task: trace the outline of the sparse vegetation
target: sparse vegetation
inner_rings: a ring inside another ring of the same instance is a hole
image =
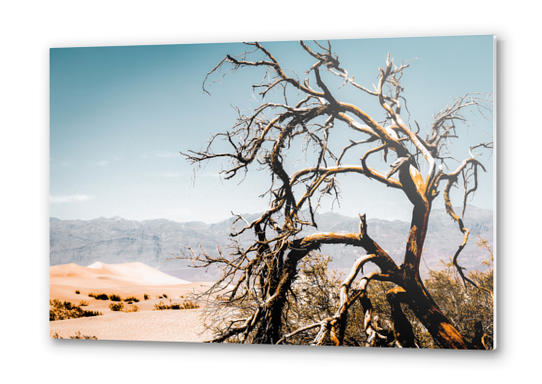
[[[137,312],[139,311],[139,307],[132,305],[125,307],[123,302],[114,302],[109,305],[109,307],[112,311],[116,311],[128,313],[133,312]]]
[[[147,294],[144,294],[144,300],[149,300],[150,298],[151,297]]]
[[[88,306],[89,304],[89,302],[82,300],[81,301],[79,304],[80,307],[84,306]]]
[[[120,296],[115,294],[111,294],[110,296],[109,294],[109,300],[116,302],[118,302],[122,301],[121,297]]]
[[[159,304],[155,304],[154,309],[155,310],[175,310],[192,309],[196,309],[201,307],[196,303],[190,300],[182,303],[173,303],[169,305],[164,304],[161,300]]]
[[[129,297],[128,297],[124,299],[122,299],[126,302],[139,302],[140,300],[133,296]]]
[[[77,339],[94,340],[98,340],[96,336],[92,336],[80,334],[82,333],[78,331],[75,335],[71,336],[70,335],[70,339]],[[51,337],[54,339],[65,339],[58,334],[58,333],[56,333]]]
[[[139,311],[139,307],[138,307],[134,305],[133,305],[129,307],[125,308],[127,309],[122,310],[127,313],[132,312],[137,312]]]
[[[124,305],[121,301],[120,303],[111,303],[109,306],[109,307],[111,310],[112,311],[123,311],[124,307]]]
[[[50,321],[64,320],[76,318],[98,316],[103,314],[97,311],[90,311],[82,309],[80,305],[75,305],[70,302],[63,302],[56,299],[50,301]]]
[[[114,294],[108,295],[104,293],[96,294],[91,292],[88,296],[91,297],[95,298],[97,300],[108,300],[116,302],[122,302],[120,301],[131,302],[138,302],[141,301],[134,296],[131,296],[124,299],[121,298],[120,295]],[[145,300],[149,300],[149,295],[145,294]]]
[[[109,296],[108,295],[104,293],[96,294],[91,292],[91,293],[88,294],[89,297],[92,297],[97,300],[109,300]]]
[[[327,270],[332,258],[315,253],[300,264],[298,275],[287,298],[288,306],[284,314],[290,321],[285,323],[281,333],[285,335],[280,344],[308,345],[317,336],[320,330],[318,326],[323,316],[332,317],[339,309],[341,300],[339,290],[345,279],[345,274]],[[429,276],[424,282],[429,292],[435,299],[446,315],[463,334],[469,335],[469,347],[479,349],[493,349],[493,302],[492,297],[493,283],[493,269],[472,272],[467,276],[487,290],[479,289],[471,285],[464,286],[461,279],[451,263],[443,263],[446,268],[436,271],[431,271]],[[343,337],[343,346],[398,347],[393,327],[393,317],[389,302],[394,300],[389,294],[393,287],[390,282],[373,281],[366,291],[371,301],[359,300],[348,309],[350,322],[345,329]],[[425,327],[416,317],[413,311],[406,306],[402,309],[406,318],[411,323],[415,347],[424,348],[439,348]],[[238,319],[245,318],[254,308],[254,295],[246,294],[249,299],[237,308]],[[363,324],[368,309],[376,314],[371,323],[360,327],[354,324]],[[211,303],[204,311],[216,313],[221,297],[217,295],[215,304]],[[322,345],[334,345],[331,335],[323,338]],[[242,334],[230,341],[236,343],[243,341]],[[218,333],[223,324],[217,323],[213,330]]]
[[[75,291],[76,294],[80,294],[80,291],[78,290]]]
[[[489,269],[482,271],[471,271],[466,277],[472,283],[466,284],[461,276],[454,267],[452,259],[448,263],[442,262],[443,269],[436,271],[430,271],[429,277],[425,282],[428,290],[444,313],[460,333],[471,336],[473,348],[482,349],[493,349],[493,312],[494,308],[493,285],[494,280],[493,259],[493,252],[484,239],[480,239],[477,243],[479,247],[488,251],[489,259],[481,263]]]

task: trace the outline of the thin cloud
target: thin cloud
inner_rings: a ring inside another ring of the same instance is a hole
[[[87,201],[93,198],[92,196],[84,195],[63,195],[59,196],[50,196],[50,203],[54,204],[65,203],[82,202]]]
[[[97,161],[96,165],[101,166],[106,166],[108,165],[108,161],[104,161],[106,160],[98,162]]]

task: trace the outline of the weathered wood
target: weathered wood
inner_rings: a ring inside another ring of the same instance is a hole
[[[429,332],[437,344],[444,348],[466,348],[470,345],[440,310],[423,285],[419,269],[433,202],[439,191],[441,181],[447,180],[444,195],[447,212],[458,224],[465,237],[453,260],[465,280],[456,259],[468,240],[468,230],[450,207],[449,189],[463,176],[465,188],[464,200],[477,189],[477,168],[483,168],[472,149],[492,149],[491,143],[483,143],[472,148],[468,157],[451,173],[444,172],[450,157],[441,154],[442,143],[450,138],[455,129],[454,122],[465,120],[460,111],[468,107],[487,108],[492,101],[469,95],[460,98],[437,114],[425,140],[408,126],[402,118],[403,89],[400,82],[407,64],[396,65],[388,55],[385,67],[379,69],[378,85],[372,90],[357,84],[340,63],[329,42],[327,47],[315,41],[317,50],[300,41],[302,48],[315,62],[305,74],[314,76],[315,90],[308,78],[304,81],[284,70],[272,53],[259,43],[245,43],[255,50],[236,56],[227,55],[205,78],[204,84],[210,76],[227,66],[234,70],[246,67],[265,70],[263,81],[253,87],[263,99],[271,96],[276,89],[282,100],[264,102],[246,116],[242,112],[229,132],[215,134],[203,150],[184,155],[195,164],[219,158],[230,160],[223,170],[227,180],[233,178],[239,171],[252,172],[254,166],[263,167],[270,172],[269,195],[270,206],[262,215],[231,235],[236,240],[249,229],[255,229],[256,240],[245,250],[238,241],[230,255],[211,256],[204,251],[197,255],[191,248],[189,258],[200,267],[218,265],[223,268],[223,276],[208,292],[209,298],[229,284],[233,285],[226,300],[217,304],[216,308],[226,310],[226,316],[237,316],[243,312],[241,327],[230,322],[221,328],[216,340],[225,341],[233,337],[242,342],[263,343],[280,343],[302,332],[319,329],[314,344],[331,343],[342,346],[350,319],[349,308],[359,299],[364,311],[364,328],[372,345],[390,343],[389,338],[394,336],[397,346],[416,347],[416,336],[400,305],[406,304]],[[316,226],[315,213],[322,196],[340,197],[337,176],[364,177],[376,181],[376,187],[390,187],[403,192],[412,205],[412,216],[403,259],[399,266],[369,235],[365,218],[361,217],[359,233],[317,233],[301,237],[302,230],[307,226]],[[283,332],[287,304],[296,278],[299,263],[324,244],[359,247],[371,255],[357,260],[340,288],[340,304],[333,316],[322,316],[313,324],[299,324],[298,330]],[[360,106],[339,100],[321,75],[324,70],[367,95],[376,98],[387,118],[381,123]],[[394,330],[385,334],[377,325],[367,287],[371,280],[389,281],[397,286],[386,295],[391,308]],[[312,146],[314,153],[312,164],[304,164],[301,169],[292,169],[292,164],[287,162],[288,150],[297,139],[301,142],[305,151]],[[357,136],[335,154],[331,146],[336,123],[346,124]],[[389,155],[397,157],[388,174],[367,164],[381,154],[386,163]],[[363,265],[368,262],[375,264],[380,271],[362,276],[359,288],[353,292],[352,285]],[[230,151],[214,153],[211,146],[220,138],[231,146]],[[357,153],[360,164],[343,164],[345,153]],[[289,103],[287,89],[293,88],[300,98],[295,103]],[[467,187],[469,180],[464,174],[472,169],[474,187]],[[258,60],[249,60],[253,51],[261,54]],[[308,210],[310,219],[302,218],[304,210]],[[476,335],[476,344],[483,342],[483,337]]]

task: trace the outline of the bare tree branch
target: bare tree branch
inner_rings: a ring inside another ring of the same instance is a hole
[[[491,111],[491,98],[481,94],[469,94],[455,100],[436,115],[424,138],[419,134],[422,130],[417,121],[413,131],[401,114],[408,113],[401,83],[408,64],[396,65],[389,54],[384,67],[378,69],[378,81],[373,90],[357,83],[341,64],[330,43],[299,41],[301,50],[315,62],[306,70],[303,82],[290,72],[260,43],[244,43],[253,50],[234,56],[228,55],[206,75],[202,87],[213,78],[244,68],[252,67],[263,71],[262,81],[252,87],[262,99],[261,104],[246,115],[238,111],[237,120],[229,131],[214,134],[200,151],[182,153],[194,165],[217,159],[227,159],[221,172],[227,180],[236,177],[240,171],[246,176],[255,166],[269,171],[269,208],[251,223],[237,215],[232,233],[233,242],[227,253],[218,248],[218,256],[187,247],[182,257],[191,259],[197,268],[221,268],[222,276],[207,293],[210,323],[217,335],[212,342],[282,343],[312,334],[314,344],[344,344],[349,308],[357,302],[364,308],[363,327],[369,345],[417,346],[413,330],[401,307],[408,306],[438,344],[450,348],[468,348],[468,343],[441,311],[425,288],[420,276],[419,267],[434,199],[442,191],[447,212],[458,224],[465,237],[452,260],[464,281],[472,284],[456,260],[469,239],[469,231],[453,210],[450,193],[452,187],[463,181],[463,217],[468,199],[478,190],[478,168],[485,170],[475,151],[492,150],[491,142],[473,145],[467,159],[455,160],[447,151],[466,119],[463,113],[472,109],[484,116]],[[318,227],[316,211],[328,195],[335,203],[341,196],[338,178],[354,176],[378,181],[377,187],[389,187],[403,192],[412,205],[412,218],[402,263],[398,265],[368,234],[365,216],[361,216],[359,233],[305,233],[304,227]],[[294,294],[299,265],[323,245],[354,246],[368,253],[358,258],[337,291],[338,304],[333,313],[324,313],[312,324],[294,324],[288,320],[287,314],[294,301],[304,299]],[[387,295],[394,324],[393,332],[382,329],[366,288],[371,280],[386,281],[396,286]],[[384,115],[383,122],[366,112],[370,109],[341,100],[341,93],[333,87],[326,74],[343,83],[339,87],[351,86],[373,99]],[[395,158],[387,171],[373,164],[375,154]],[[362,276],[357,288],[352,288],[355,280],[365,264],[370,262],[380,269]],[[344,129],[352,135],[347,143],[339,143],[337,132]],[[239,240],[254,230],[254,240],[246,246]],[[228,145],[228,150],[212,151],[220,139]],[[304,154],[304,161],[296,162],[292,155]],[[360,159],[358,164],[345,163],[347,158]],[[446,187],[440,188],[440,181],[446,181]]]

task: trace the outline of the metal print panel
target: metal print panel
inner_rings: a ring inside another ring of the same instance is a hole
[[[53,338],[371,347],[474,349],[495,349],[494,302],[494,42],[493,36],[458,36],[385,39],[71,48],[53,48],[50,53],[50,333]]]

